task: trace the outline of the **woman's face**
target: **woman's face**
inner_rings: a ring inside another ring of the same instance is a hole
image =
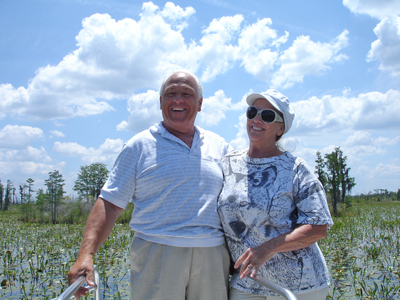
[[[259,113],[255,118],[251,120],[247,119],[247,130],[250,142],[253,143],[261,143],[264,145],[275,144],[276,138],[284,133],[284,127],[285,129],[284,123],[280,122],[276,122],[269,124],[264,123]],[[270,109],[278,112],[267,100],[260,98],[255,101],[253,105],[260,111],[266,109]]]

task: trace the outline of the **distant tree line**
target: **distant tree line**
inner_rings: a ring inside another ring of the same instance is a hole
[[[350,196],[348,197],[353,201],[354,201],[358,203],[367,202],[375,202],[396,201],[400,201],[400,189],[397,190],[397,192],[391,191],[386,190],[388,189],[375,189],[374,191],[370,191],[366,194],[362,193],[358,195]]]
[[[8,180],[5,186],[0,182],[0,211],[6,211],[14,204],[20,211],[20,220],[27,222],[52,223],[74,223],[85,222],[108,176],[109,172],[104,164],[100,163],[92,163],[94,164],[82,166],[74,185],[73,190],[77,192],[78,197],[65,196],[65,181],[61,173],[57,169],[49,173],[49,177],[44,181],[45,189],[41,188],[36,191],[34,189],[34,180],[31,178],[27,179],[25,183],[19,185],[19,194],[16,193],[17,189],[12,181]],[[130,214],[132,210],[129,209],[120,216],[119,222],[123,223],[130,221]]]
[[[11,180],[7,180],[7,184],[3,185],[0,178],[0,211],[6,211],[13,205],[17,205],[21,213],[21,220],[26,222],[69,223],[85,222],[96,200],[100,194],[101,189],[107,179],[109,171],[103,163],[94,163],[90,165],[81,166],[78,176],[73,188],[78,194],[77,198],[64,195],[64,179],[61,173],[57,170],[49,173],[49,178],[45,180],[45,189],[34,190],[34,182],[33,178],[28,178],[25,183],[19,185],[19,193]],[[338,205],[349,206],[352,201],[360,202],[369,201],[400,201],[400,188],[396,193],[383,189],[376,189],[372,192],[355,196],[348,196],[355,184],[355,178],[350,176],[350,169],[347,165],[347,158],[338,146],[332,153],[325,154],[324,158],[318,150],[317,154],[315,172],[326,192],[334,214],[338,214]],[[118,222],[123,223],[129,222],[133,207],[131,203],[119,218]]]

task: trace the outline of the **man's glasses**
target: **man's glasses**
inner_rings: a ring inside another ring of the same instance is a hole
[[[269,109],[259,110],[255,107],[251,106],[247,108],[246,115],[249,120],[255,119],[254,118],[258,115],[256,114],[260,114],[262,121],[267,124],[270,124],[276,121],[279,122],[284,122],[284,120],[273,110]]]

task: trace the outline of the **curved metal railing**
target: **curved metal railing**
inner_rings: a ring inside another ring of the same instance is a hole
[[[86,277],[82,275],[74,282],[60,295],[56,298],[52,299],[53,300],[68,300],[72,298],[77,290],[86,282]],[[88,287],[89,291],[95,290],[94,297],[95,295],[94,299],[99,300],[100,298],[99,283],[99,275],[96,265],[94,268],[94,275],[95,287]]]
[[[270,281],[259,275],[256,275],[254,278],[250,277],[252,279],[262,285],[279,294],[283,296],[288,300],[297,300],[296,296],[289,290],[282,287]]]
[[[253,278],[249,277],[261,285],[262,285],[284,297],[288,300],[297,300],[296,296],[289,290],[278,285],[270,281],[259,275],[257,275]],[[72,298],[74,294],[86,281],[85,276],[81,276],[72,284],[60,295],[56,298],[51,300],[68,300]],[[95,290],[94,300],[100,300],[99,281],[99,274],[96,266],[95,265],[94,272],[95,287],[88,287],[90,291]]]

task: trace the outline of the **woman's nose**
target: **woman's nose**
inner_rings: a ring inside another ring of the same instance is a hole
[[[253,120],[260,122],[262,122],[261,113],[260,115],[259,111]]]

